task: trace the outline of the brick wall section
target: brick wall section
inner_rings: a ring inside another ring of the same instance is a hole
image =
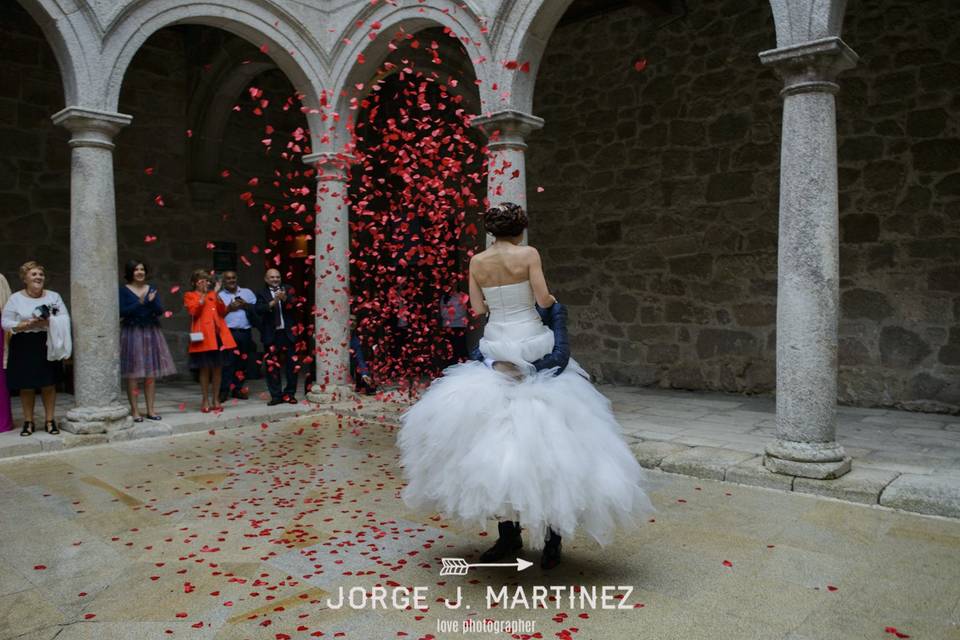
[[[663,20],[630,8],[562,27],[552,35],[538,79],[534,113],[546,119],[545,129],[531,136],[528,164],[532,243],[542,249],[549,283],[570,306],[574,353],[601,380],[668,387],[766,393],[774,388],[779,146],[782,105],[779,79],[757,61],[757,52],[775,46],[770,6],[761,0],[690,1],[688,14],[658,29]],[[841,206],[841,251],[840,400],[846,403],[948,410],[960,408],[960,143],[957,126],[960,41],[950,29],[960,16],[960,7],[946,0],[917,3],[888,0],[878,3],[850,1],[843,38],[864,58],[859,68],[840,76],[839,110]],[[632,64],[645,57],[649,67],[638,73]]]

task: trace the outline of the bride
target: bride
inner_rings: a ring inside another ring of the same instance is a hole
[[[531,547],[544,549],[540,566],[550,569],[559,562],[561,538],[581,529],[601,544],[610,543],[615,526],[633,526],[654,509],[644,490],[646,478],[621,435],[608,400],[592,386],[586,373],[572,358],[565,369],[537,371],[533,363],[554,349],[554,332],[543,324],[534,303],[547,310],[557,301],[548,290],[537,249],[520,244],[528,219],[521,206],[506,202],[485,212],[484,225],[497,241],[471,259],[469,270],[470,300],[476,314],[489,314],[479,346],[486,362],[467,362],[449,367],[402,417],[398,441],[407,482],[401,496],[410,508],[437,511],[468,524],[487,525],[491,518],[499,518],[497,543],[480,557],[487,563],[521,550],[520,521],[532,537]]]

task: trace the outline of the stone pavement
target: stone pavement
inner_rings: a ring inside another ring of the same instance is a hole
[[[898,410],[845,407],[838,408],[837,439],[854,459],[854,471],[836,480],[812,480],[770,473],[762,465],[763,448],[775,439],[775,399],[708,392],[692,392],[605,385],[597,387],[609,398],[633,451],[643,466],[698,477],[820,495],[934,515],[960,517],[960,417]],[[370,397],[319,407],[306,404],[267,407],[263,381],[252,381],[250,401],[229,400],[223,413],[215,416],[200,414],[198,386],[185,383],[163,384],[158,391],[158,409],[165,417],[160,423],[142,423],[127,431],[101,436],[48,435],[41,432],[24,439],[15,432],[0,434],[0,458],[108,442],[254,424],[318,410],[371,418],[394,424],[407,399],[393,396],[386,403]],[[68,396],[58,398],[62,414],[73,400]],[[19,402],[14,401],[16,418],[19,422]]]
[[[75,447],[103,444],[107,442],[136,439],[220,428],[237,427],[313,411],[314,407],[307,404],[267,406],[268,395],[264,380],[252,380],[250,384],[250,398],[246,400],[228,399],[221,414],[201,414],[201,397],[198,383],[178,382],[159,384],[155,410],[162,417],[162,421],[148,421],[134,424],[132,428],[109,433],[78,436],[63,431],[55,437],[42,431],[42,405],[38,397],[35,406],[35,422],[38,430],[30,437],[18,436],[22,422],[22,410],[18,398],[12,398],[15,431],[0,433],[0,458],[61,450]],[[57,415],[60,423],[68,409],[73,406],[73,397],[69,394],[57,394]],[[145,411],[142,397],[140,401],[141,410]]]
[[[393,427],[383,421],[329,416],[292,418],[271,424],[130,441],[0,461],[0,640],[113,640],[177,638],[227,640],[518,638],[696,640],[876,640],[896,638],[960,640],[960,521],[651,471],[656,517],[620,534],[605,550],[581,536],[564,539],[564,563],[549,573],[536,565],[520,573],[508,568],[471,569],[466,576],[439,576],[442,557],[475,560],[493,537],[430,514],[410,512],[398,498],[401,480]],[[333,609],[340,588],[358,587],[357,598],[378,588],[398,590],[397,607]],[[466,634],[437,630],[480,618],[528,624],[524,633]],[[425,601],[414,608],[404,607],[403,589],[423,588]],[[487,601],[487,587],[508,589],[511,607]],[[535,587],[562,596],[534,607]],[[460,587],[463,608],[448,610],[442,598],[455,602]],[[610,603],[624,608],[600,609],[605,585]],[[519,555],[536,563],[539,556],[528,552]],[[585,597],[597,593],[597,607]]]
[[[764,446],[775,439],[775,399],[768,397],[748,397],[718,393],[673,391],[604,385],[601,389],[611,400],[616,414],[639,461],[646,467],[694,476],[826,496],[929,514],[960,517],[960,416],[918,413],[899,410],[846,407],[838,407],[837,440],[853,458],[854,470],[837,480],[814,480],[770,473],[761,465]]]

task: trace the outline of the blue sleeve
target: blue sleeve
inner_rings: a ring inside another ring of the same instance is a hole
[[[156,293],[153,301],[147,303],[147,305],[151,310],[154,315],[159,316],[164,313],[164,309],[158,289],[153,289]]]
[[[119,312],[121,317],[131,317],[136,315],[137,309],[140,305],[137,297],[125,287],[121,286],[119,292],[119,302],[120,310]]]
[[[570,354],[569,341],[567,327],[567,308],[556,301],[546,312],[547,323],[553,332],[555,345],[551,353],[532,363],[537,371],[557,368],[556,375],[561,374],[569,362]],[[540,317],[544,317],[543,312]]]

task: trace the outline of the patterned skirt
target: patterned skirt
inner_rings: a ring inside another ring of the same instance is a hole
[[[138,327],[121,326],[121,373],[123,378],[159,378],[174,374],[176,371],[172,355],[159,327],[155,326]]]

